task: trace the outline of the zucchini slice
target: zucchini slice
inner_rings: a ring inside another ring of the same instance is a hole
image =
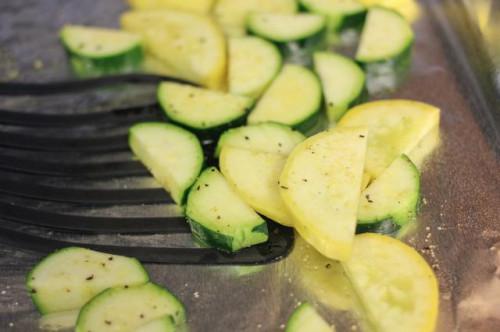
[[[65,311],[60,311],[44,315],[39,319],[38,326],[40,330],[45,331],[53,331],[68,330],[73,328],[76,326],[76,322],[79,314],[79,310],[69,310]]]
[[[160,84],[157,95],[159,102],[167,117],[172,121],[196,132],[201,133],[217,133],[226,128],[238,124],[244,123],[248,111],[253,104],[253,100],[247,97],[227,94],[221,92],[198,88],[187,85],[167,82]]]
[[[356,220],[367,142],[367,130],[363,128],[335,128],[310,137],[296,147],[288,158],[280,178],[280,192],[285,204],[294,218],[294,226],[301,236],[311,245],[328,258],[344,261],[349,258],[356,227]]]
[[[310,12],[326,16],[328,18],[329,24],[334,30],[340,30],[345,28],[356,27],[364,21],[366,13],[366,8],[363,4],[356,0],[299,0],[301,6]]]
[[[184,324],[185,320],[185,310],[183,304],[172,294],[167,289],[152,283],[127,287],[116,287],[107,289],[95,297],[84,306],[80,312],[77,323],[76,332],[80,332],[97,331],[101,332],[114,331],[133,331],[148,323],[166,315],[168,315],[172,317],[176,326],[180,326]]]
[[[344,267],[367,313],[368,318],[378,331],[391,332],[433,332],[437,321],[439,289],[437,281],[433,271],[424,259],[419,255],[417,251],[400,241],[384,235],[365,233],[355,237],[352,256],[350,260],[344,263]]]
[[[120,285],[136,285],[148,282],[149,278],[147,273],[139,261],[133,258],[108,254],[77,247],[70,247],[52,253],[36,265],[28,274],[26,284],[35,305],[42,314],[78,309],[94,296],[107,288]]]
[[[281,124],[268,122],[231,129],[225,132],[219,139],[216,149],[216,157],[218,157],[223,147],[227,146],[259,152],[263,152],[279,154],[286,156],[291,152],[296,145],[304,140],[305,136],[299,132],[291,129],[290,127]]]
[[[134,332],[175,332],[177,329],[173,318],[169,315],[164,315],[166,316],[161,317],[150,322],[137,328]]]
[[[421,170],[426,159],[440,144],[440,140],[439,123],[436,124],[420,141],[407,155],[419,170]]]
[[[327,113],[330,121],[338,121],[348,109],[358,102],[362,97],[364,91],[365,79],[364,71],[353,61],[343,56],[329,52],[318,52],[313,55],[314,63],[314,67],[320,78],[327,107]]]
[[[124,13],[121,17],[121,24],[124,30],[140,34],[144,39],[146,52],[160,61],[165,63],[167,67],[175,69],[175,76],[197,83],[212,89],[222,89],[226,83],[226,68],[227,64],[226,45],[223,33],[211,17],[188,12],[169,10],[145,10]]]
[[[367,103],[354,107],[345,114],[338,123],[339,127],[365,126],[369,128],[368,148],[365,165],[365,172],[370,177],[370,181],[377,178],[392,162],[402,154],[408,154],[417,147],[430,131],[439,126],[440,110],[430,104],[407,100],[383,100]]]
[[[202,245],[212,247],[231,252],[260,243],[266,242],[268,238],[267,222],[261,217],[236,194],[222,175],[216,168],[210,167],[203,172],[193,186],[188,196],[186,210],[186,214],[195,240]]]
[[[401,155],[377,178],[362,192],[358,210],[358,226],[369,226],[386,220],[390,220],[399,226],[403,226],[415,218],[420,195],[420,176],[417,168],[406,155]]]
[[[84,26],[67,25],[62,28],[60,33],[60,37],[63,44],[71,56],[70,62],[76,74],[80,76],[94,76],[106,74],[111,74],[136,71],[139,68],[143,58],[142,40],[139,35],[118,30]]]
[[[295,41],[301,41],[310,38],[324,30],[326,22],[324,17],[320,15],[310,14],[294,14],[260,13],[253,13],[248,16],[247,27],[251,33],[274,42],[283,43]]]
[[[214,4],[215,0],[188,0],[190,1],[182,0],[128,0],[130,6],[134,9],[140,10],[161,9],[169,9],[187,11],[199,13],[204,14],[209,14]]]
[[[307,331],[322,332],[335,332],[335,328],[327,323],[317,312],[309,303],[305,302],[295,309],[288,321],[285,330],[287,332],[303,332]]]
[[[248,118],[248,124],[255,124],[265,122],[278,122],[292,127],[301,131],[305,131],[314,125],[317,120],[321,108],[322,98],[321,85],[316,75],[308,69],[301,66],[288,64],[283,67],[281,72],[261,98],[254,109],[250,114]]]
[[[245,26],[248,14],[252,12],[267,12],[289,14],[295,13],[297,10],[297,5],[295,0],[218,0],[214,8],[214,15],[217,21],[221,26],[227,35],[233,37],[245,36]]]
[[[373,7],[368,12],[365,24],[362,32],[361,39],[356,54],[356,60],[364,64],[376,62],[384,62],[390,60],[395,61],[409,51],[413,43],[414,35],[410,25],[401,15],[394,11],[380,7]]]
[[[154,177],[170,194],[175,202],[180,205],[184,202],[187,192],[198,176],[202,169],[204,161],[203,151],[200,142],[196,136],[188,131],[176,126],[170,124],[157,122],[138,123],[129,129],[129,146],[135,155],[150,171]]]
[[[259,213],[285,226],[292,226],[292,219],[285,206],[279,192],[279,178],[286,161],[286,156],[280,154],[254,151],[245,149],[234,148],[230,146],[225,146],[222,150],[219,161],[221,172],[227,180],[244,201]]]
[[[238,38],[230,38],[228,41],[229,57],[228,72],[228,78],[229,92],[234,94],[246,96],[256,99],[260,96],[279,72],[281,68],[282,58],[280,53],[276,46],[260,38],[254,37],[242,37]]]

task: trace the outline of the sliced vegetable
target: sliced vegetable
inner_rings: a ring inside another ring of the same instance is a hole
[[[363,104],[355,107],[350,110],[343,116],[338,124],[339,127],[365,126],[369,128],[368,148],[365,165],[365,171],[370,177],[370,182],[377,178],[392,162],[402,154],[408,154],[423,140],[430,131],[439,125],[440,110],[432,105],[408,100],[383,100]]]
[[[83,26],[67,25],[62,28],[60,33],[61,41],[71,56],[70,61],[75,72],[81,76],[93,76],[105,74],[112,74],[126,72],[130,72],[138,69],[143,58],[142,40],[139,35],[112,29]]]
[[[216,150],[216,157],[218,157],[223,147],[228,146],[260,152],[264,152],[280,154],[287,156],[293,149],[296,145],[304,140],[305,136],[299,132],[292,129],[288,126],[276,123],[267,122],[254,125],[249,125],[237,128],[231,129],[225,132],[219,139]]]
[[[408,156],[417,167],[420,171],[421,170],[426,159],[440,144],[439,121],[420,141],[408,154]]]
[[[121,25],[125,30],[139,34],[144,38],[146,52],[176,71],[175,76],[194,82],[213,89],[221,89],[225,86],[227,58],[224,35],[213,19],[208,16],[186,12],[170,10],[145,10],[124,13],[121,17]]]
[[[133,331],[150,322],[166,315],[172,316],[176,327],[185,323],[185,309],[181,302],[172,294],[167,289],[152,283],[145,284],[128,287],[119,287],[109,288],[95,297],[84,306],[80,312],[77,323],[76,332],[80,332],[97,331],[101,332],[114,331]]]
[[[188,197],[186,209],[186,214],[194,237],[200,244],[217,248],[223,250],[233,252],[243,248],[267,241],[268,233],[266,222],[236,194],[219,171],[215,167],[210,167],[203,172],[193,186]]]
[[[289,157],[280,178],[280,193],[288,209],[294,217],[294,227],[304,239],[326,257],[343,261],[349,259],[356,226],[356,218],[359,201],[367,141],[367,130],[362,128],[336,128],[310,137],[296,147]]]
[[[432,270],[425,260],[412,248],[397,240],[385,235],[365,233],[355,237],[351,259],[344,263],[346,271],[366,311],[369,318],[377,331],[392,332],[430,332],[434,331],[437,318],[439,293],[437,280]]]
[[[309,303],[305,302],[295,309],[288,321],[286,327],[285,332],[303,332],[307,331],[322,332],[335,332],[335,328],[327,323],[316,311]]]
[[[321,32],[325,27],[326,22],[324,17],[320,15],[310,14],[290,14],[268,13],[257,13],[249,14],[247,24],[248,30],[252,33],[263,38],[280,43],[305,40]]]
[[[70,247],[55,252],[46,257],[32,269],[28,275],[26,284],[35,305],[42,314],[46,314],[78,309],[94,296],[107,288],[120,285],[132,285],[143,284],[149,280],[148,274],[139,261],[133,258],[108,254],[77,247]]]
[[[220,169],[224,176],[244,201],[259,213],[277,222],[286,226],[292,226],[292,218],[289,214],[284,204],[279,192],[279,178],[287,157],[281,154],[254,151],[226,146],[224,146],[220,155]]]
[[[390,60],[395,61],[409,51],[413,43],[414,36],[410,24],[404,18],[394,11],[380,7],[375,7],[370,9],[367,15],[366,22],[363,28],[360,42],[356,54],[356,60],[363,63],[381,62]]]
[[[364,73],[358,65],[353,61],[343,56],[329,52],[318,52],[314,54],[314,67],[320,78],[327,106],[327,112],[330,121],[336,121],[340,119],[347,110],[361,99],[364,89],[365,81],[365,77]]]
[[[308,11],[326,16],[330,22],[330,26],[335,30],[340,30],[345,28],[356,27],[364,21],[366,13],[366,9],[364,5],[358,1],[354,0],[300,0],[300,4]]]
[[[188,190],[195,181],[201,171],[204,160],[203,151],[200,142],[196,136],[188,131],[176,126],[170,124],[158,122],[147,122],[137,124],[131,127],[129,131],[129,145],[133,152],[137,157],[150,171],[155,178],[171,195],[174,201],[179,205],[183,204]]]
[[[239,38],[230,38],[228,41],[229,54],[228,77],[229,91],[234,94],[247,96],[255,99],[259,97],[279,72],[281,67],[282,59],[279,50],[271,43],[256,37],[243,37]]]
[[[237,37],[245,35],[245,27],[247,15],[252,12],[265,12],[291,14],[297,12],[297,5],[295,0],[217,0],[214,10],[214,14],[217,21],[222,27],[226,34],[233,37]]]
[[[313,126],[317,120],[321,106],[322,98],[321,87],[318,79],[313,72],[306,68],[301,66],[288,64],[284,66],[281,72],[261,98],[254,109],[250,114],[248,118],[248,123],[253,124],[271,121],[288,125],[299,130],[304,131]]]
[[[228,94],[182,84],[165,82],[160,84],[158,91],[158,100],[168,118],[172,121],[200,133],[219,132],[225,128],[240,123],[244,122],[247,112],[253,104],[253,100],[247,97]]]
[[[39,319],[38,326],[40,330],[47,331],[54,331],[67,330],[75,327],[77,319],[79,314],[79,310],[70,310],[66,311],[61,311],[48,314],[44,315]]]
[[[143,325],[136,329],[134,332],[175,332],[177,329],[173,318],[169,315],[164,315],[166,316],[161,317]]]
[[[403,226],[415,218],[420,195],[420,176],[417,168],[406,155],[402,155],[395,160],[391,165],[362,192],[358,210],[358,226],[371,226],[386,220],[390,220],[399,226]]]
[[[188,0],[190,1],[182,0],[128,0],[130,6],[134,9],[142,10],[157,9],[170,9],[188,11],[205,14],[209,13],[215,1],[216,0]]]

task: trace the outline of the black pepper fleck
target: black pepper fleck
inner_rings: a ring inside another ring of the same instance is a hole
[[[89,276],[85,279],[88,281],[89,281],[93,279],[94,279],[94,275],[93,274]]]
[[[285,189],[283,190],[288,190],[289,188],[285,186],[281,185],[280,184],[280,188]]]

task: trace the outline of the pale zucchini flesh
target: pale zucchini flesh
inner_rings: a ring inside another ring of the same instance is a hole
[[[338,127],[364,126],[369,128],[368,146],[365,167],[365,171],[373,182],[394,160],[402,154],[409,154],[435,127],[439,126],[440,110],[434,106],[424,103],[408,100],[382,100],[359,105],[349,110],[338,123]]]
[[[38,324],[39,329],[45,331],[55,331],[68,330],[74,328],[76,325],[77,319],[79,314],[79,310],[69,310],[65,311],[60,311],[44,315],[39,319]]]
[[[291,42],[304,40],[313,36],[321,32],[326,27],[326,21],[324,17],[320,15],[310,14],[288,14],[266,13],[254,13],[249,15],[247,23],[248,30],[253,34],[272,41],[280,43]]]
[[[215,0],[188,0],[190,1],[182,0],[127,0],[132,8],[138,10],[163,9],[170,9],[194,12],[204,14],[208,14],[212,8],[214,4]]]
[[[80,312],[77,323],[76,332],[80,332],[97,331],[101,332],[122,331],[133,331],[150,322],[167,315],[171,316],[176,326],[184,324],[186,317],[184,306],[177,298],[166,289],[158,285],[151,283],[147,283],[142,285],[125,287],[118,287],[110,288],[101,293],[86,304]]]
[[[321,332],[335,332],[335,328],[329,325],[317,312],[309,303],[305,302],[295,309],[288,321],[285,330],[287,332],[304,332],[308,331]]]
[[[149,280],[148,274],[139,261],[133,258],[108,254],[77,247],[70,247],[58,251],[48,256],[35,266],[28,275],[26,283],[33,301],[40,312],[45,314],[78,309],[94,296],[107,288],[120,285],[132,285],[143,284]]]
[[[279,72],[282,64],[282,58],[280,53],[276,46],[267,41],[257,37],[241,37],[239,38],[228,38],[228,45],[229,56],[228,61],[228,88],[230,93],[251,97],[256,99],[260,96]]]
[[[216,131],[237,122],[244,122],[244,119],[253,102],[252,98],[241,96],[228,94],[221,92],[175,83],[165,82],[160,84],[157,95],[159,102],[168,118],[173,121],[189,129],[199,132]]]
[[[394,11],[380,7],[373,7],[368,12],[365,24],[362,33],[360,42],[356,54],[356,60],[363,63],[367,63],[385,61],[395,59],[407,51],[413,43],[414,35],[410,25],[401,15]]]
[[[365,233],[355,237],[351,259],[343,264],[347,274],[353,285],[369,319],[377,331],[392,332],[432,332],[435,328],[438,311],[439,292],[437,280],[432,269],[418,252],[409,246],[395,239],[385,235]]]
[[[364,12],[366,8],[362,3],[356,0],[300,0],[300,4],[308,10],[308,11],[332,17],[342,17],[356,14]]]
[[[173,319],[171,315],[166,315],[162,317],[161,317],[143,325],[136,329],[134,332],[175,332],[178,330]]]
[[[213,247],[226,251],[233,252],[260,243],[267,242],[268,234],[266,221],[261,217],[247,204],[242,200],[219,171],[215,167],[210,167],[203,172],[193,186],[187,199],[186,214],[195,240],[202,245]]]
[[[223,33],[211,17],[182,11],[168,10],[144,10],[124,13],[121,17],[121,25],[124,30],[140,34],[144,40],[146,52],[176,71],[175,76],[197,83],[212,89],[221,89],[225,87],[226,83],[227,49]]]
[[[358,210],[358,225],[369,225],[386,220],[390,220],[400,226],[403,226],[415,218],[420,195],[420,178],[418,170],[412,162],[406,155],[402,155],[395,160],[387,169],[364,190],[362,191]]]
[[[287,125],[300,130],[306,130],[313,125],[319,113],[321,107],[322,97],[321,87],[318,79],[315,74],[305,67],[289,64],[284,66],[282,70],[258,102],[256,106],[249,116],[248,121],[249,124],[255,124],[265,122],[275,122]]]
[[[134,154],[150,171],[154,177],[170,194],[175,202],[180,205],[183,203],[188,190],[194,182],[201,171],[204,161],[203,151],[200,142],[196,136],[188,131],[179,127],[170,124],[158,122],[147,122],[137,124],[131,127],[129,131],[129,145]]]
[[[330,121],[338,121],[350,107],[354,105],[361,97],[364,91],[365,79],[364,71],[353,61],[343,56],[330,52],[318,52],[314,54],[314,67],[320,78],[327,108],[328,117]]]
[[[356,219],[368,136],[366,128],[335,128],[318,134],[309,138],[297,146],[288,158],[280,178],[280,192],[285,204],[294,218],[294,226],[301,236],[321,253],[329,258],[344,261],[350,257],[356,226]]]
[[[253,151],[279,154],[286,156],[291,152],[296,145],[304,140],[305,136],[301,133],[292,129],[288,126],[275,123],[262,123],[254,125],[249,125],[228,130],[220,137],[216,149],[216,158],[224,146],[234,147],[240,149],[247,149]]]
[[[245,27],[247,15],[253,12],[265,12],[291,14],[297,12],[297,5],[295,0],[218,0],[215,5],[214,10],[214,15],[217,21],[222,27],[226,34],[232,37],[244,36],[246,31]]]
[[[292,226],[292,218],[283,202],[279,192],[279,177],[286,161],[286,156],[274,153],[262,152],[236,148],[229,146],[225,146],[222,150],[219,161],[221,172],[243,200],[259,213],[285,226]]]

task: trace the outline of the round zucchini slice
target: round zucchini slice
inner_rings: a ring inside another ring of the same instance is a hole
[[[149,276],[139,261],[133,258],[108,254],[77,247],[69,247],[58,251],[48,256],[35,266],[28,275],[26,285],[38,310],[44,314],[78,309],[94,296],[107,288],[120,285],[135,285],[145,283],[149,280]]]
[[[247,96],[256,99],[260,96],[279,72],[281,68],[282,58],[278,48],[271,43],[263,39],[255,37],[242,37],[240,38],[229,38],[228,43],[229,55],[228,76],[229,92],[239,95]]]
[[[248,117],[248,124],[255,124],[265,122],[275,122],[288,125],[303,132],[313,126],[316,122],[321,108],[322,100],[321,86],[318,78],[313,72],[306,68],[301,66],[288,64],[284,66],[281,72],[264,94]]]
[[[157,95],[160,104],[169,119],[200,134],[216,134],[225,129],[244,122],[248,111],[253,104],[253,100],[249,97],[227,94],[221,92],[204,89],[181,84],[165,82],[160,84]]]
[[[352,60],[343,56],[330,52],[318,52],[313,55],[314,63],[314,68],[320,77],[327,107],[327,113],[330,121],[338,121],[349,108],[357,103],[362,99],[365,83],[365,75],[362,69]]]
[[[364,233],[355,237],[351,259],[343,264],[347,274],[367,314],[368,318],[377,331],[392,332],[433,332],[437,321],[439,294],[438,283],[433,271],[424,259],[417,251],[400,241],[385,235]]]
[[[131,127],[129,131],[129,146],[137,158],[147,167],[154,177],[170,194],[175,202],[179,205],[183,205],[188,190],[195,181],[202,169],[204,161],[203,151],[200,142],[196,136],[190,132],[174,125],[160,122],[146,122],[137,124]]]
[[[364,20],[366,13],[366,8],[363,4],[356,0],[300,0],[300,4],[308,11],[314,13],[326,16],[328,18],[329,24],[334,30],[340,30],[346,28],[358,26]]]
[[[415,218],[420,195],[420,176],[417,168],[405,154],[398,158],[376,179],[362,192],[358,212],[358,226],[371,226],[386,220],[390,220],[399,226],[403,226]]]
[[[109,288],[95,297],[84,306],[80,312],[77,323],[76,332],[101,331],[99,332],[118,331],[134,331],[142,326],[166,315],[171,316],[176,326],[180,326],[184,324],[186,319],[184,306],[177,298],[166,289],[158,285],[151,283],[147,283],[142,285],[125,287],[119,287]]]
[[[260,243],[266,242],[268,238],[267,222],[241,199],[218,170],[211,166],[203,172],[193,186],[189,194],[186,207],[186,215],[192,231],[193,236],[198,243],[204,246],[214,247],[224,251],[233,252]]]
[[[395,11],[379,7],[374,7],[369,10],[362,33],[361,38],[356,54],[356,60],[362,63],[366,63],[381,62],[390,60],[395,61],[401,56],[408,52],[413,43],[414,35],[409,22],[403,17]]]
[[[142,40],[140,36],[132,33],[111,29],[83,26],[67,25],[62,28],[60,33],[60,37],[63,44],[71,56],[70,61],[75,72],[81,76],[91,76],[124,72],[130,72],[136,70],[140,67],[143,57]]]
[[[305,40],[319,33],[325,28],[326,22],[324,17],[320,15],[310,14],[287,14],[265,13],[254,13],[249,15],[247,23],[248,30],[252,33],[266,39],[276,42],[281,43]]]
[[[223,147],[227,146],[259,152],[273,153],[287,156],[298,143],[302,142],[305,138],[303,134],[288,127],[277,123],[268,122],[254,125],[250,125],[232,129],[225,132],[219,139],[216,150],[216,157],[218,157]]]

